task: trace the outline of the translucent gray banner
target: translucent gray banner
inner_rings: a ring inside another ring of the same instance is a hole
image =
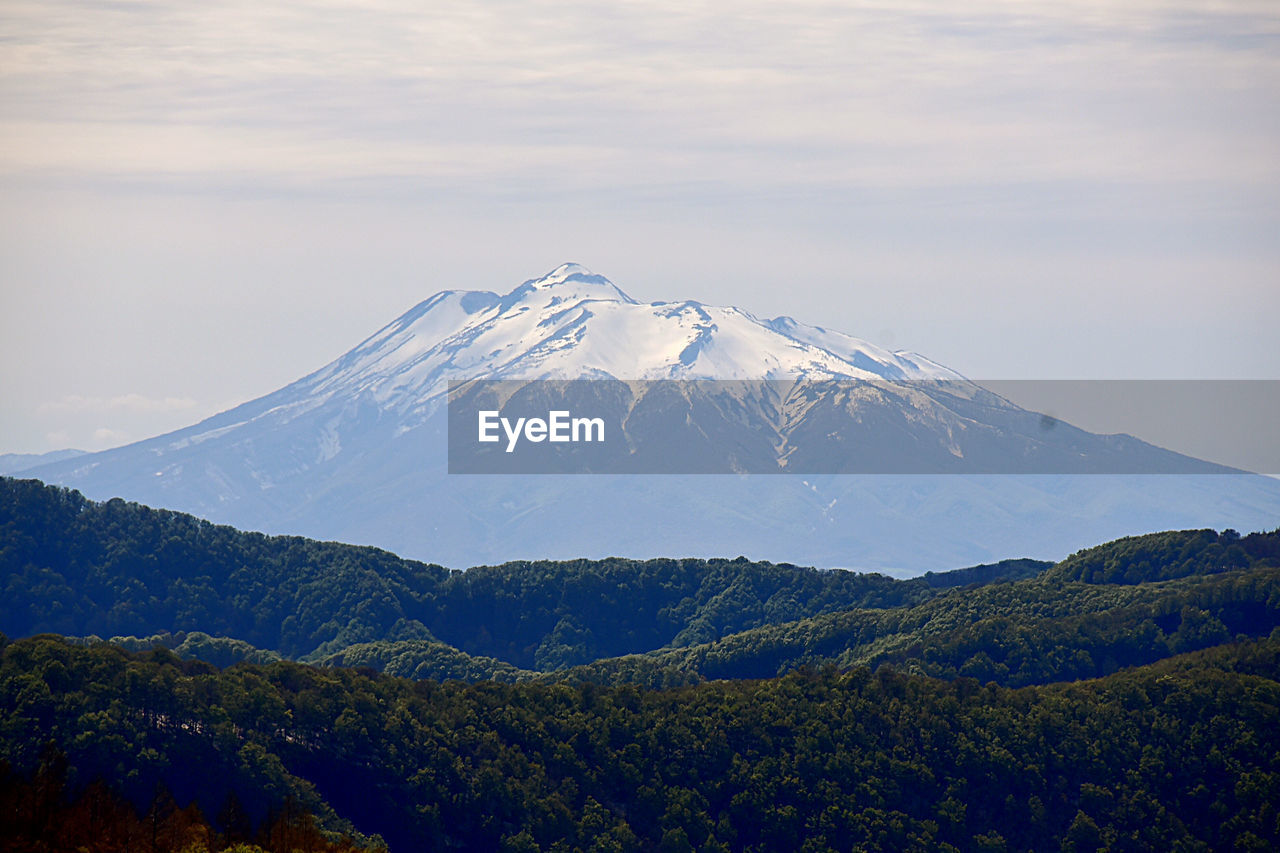
[[[854,380],[482,380],[450,381],[448,395],[448,462],[450,474],[1198,474],[1280,473],[1280,446],[1275,425],[1280,422],[1280,381]]]

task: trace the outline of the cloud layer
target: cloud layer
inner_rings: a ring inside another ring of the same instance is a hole
[[[499,3],[280,3],[120,2],[8,3],[0,14],[4,144],[0,165],[10,176],[91,176],[213,182],[238,179],[301,186],[400,181],[459,190],[494,188],[543,192],[576,188],[692,192],[707,188],[789,191],[849,187],[1076,181],[1245,183],[1277,179],[1275,93],[1280,85],[1280,7],[1266,3],[966,3],[962,14],[935,3],[749,2],[740,3]]]

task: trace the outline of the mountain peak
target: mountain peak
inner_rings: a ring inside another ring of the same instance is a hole
[[[573,262],[567,262],[562,264],[537,281],[549,283],[559,283],[572,276],[595,276],[592,272],[583,265]]]
[[[504,310],[525,300],[532,295],[541,293],[563,301],[571,298],[613,301],[636,304],[635,300],[605,277],[594,273],[580,264],[567,262],[538,278],[527,280],[503,298]]]

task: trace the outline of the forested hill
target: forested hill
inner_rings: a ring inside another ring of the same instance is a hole
[[[548,676],[661,686],[719,678],[761,678],[828,661],[841,666],[892,664],[943,677],[965,676],[1015,685],[1095,677],[1233,639],[1266,636],[1280,623],[1280,533],[1179,531],[1126,538],[1079,552],[1056,565],[1022,559],[902,580],[876,575],[735,560],[619,559],[513,563],[461,571],[405,560],[379,549],[237,531],[182,514],[119,501],[91,502],[78,493],[28,480],[0,479],[0,628],[14,638],[43,632],[112,638],[124,647],[143,650],[159,645],[220,665],[285,657],[376,669],[415,678],[518,681]]]
[[[1280,533],[1179,531],[1126,538],[1079,552],[1054,565],[1019,560],[908,580],[735,560],[620,560],[516,563],[457,572],[368,548],[249,533],[121,501],[101,503],[33,481],[0,481],[0,675],[0,839],[13,851],[349,851],[359,848],[557,851],[984,850],[1273,850],[1280,839]]]
[[[283,812],[304,810],[341,835],[380,835],[393,850],[650,851],[1274,850],[1280,847],[1280,641],[1257,641],[1186,655],[1096,681],[1016,689],[908,675],[890,668],[810,671],[762,681],[722,681],[662,692],[622,686],[415,682],[346,669],[321,669],[288,662],[218,669],[159,650],[133,656],[105,644],[82,648],[41,636],[0,646],[0,834],[14,850],[181,850],[154,839],[185,838],[213,815],[218,844],[255,837],[270,850],[290,851],[273,832]],[[88,783],[104,778],[116,795],[142,807],[135,817]],[[108,827],[125,835],[114,847]]]
[[[44,632],[83,636],[155,638],[220,662],[236,654],[262,657],[252,649],[296,659],[338,654],[358,644],[401,642],[417,649],[455,648],[460,669],[427,667],[441,675],[475,668],[465,656],[492,659],[512,670],[552,670],[611,657],[712,641],[748,629],[856,608],[884,608],[920,604],[953,586],[1032,576],[1049,564],[1021,559],[904,581],[873,574],[819,570],[745,560],[619,559],[512,563],[461,572],[399,558],[379,549],[243,532],[186,515],[120,501],[92,502],[75,492],[29,480],[0,478],[0,629],[15,637]]]
[[[1280,566],[1280,530],[1270,533],[1251,533],[1243,537],[1233,529],[1218,534],[1211,530],[1191,530],[1127,537],[1099,546],[1080,551],[1058,564],[1047,576],[1049,580],[1128,585],[1193,576],[1200,576],[1260,566]]]

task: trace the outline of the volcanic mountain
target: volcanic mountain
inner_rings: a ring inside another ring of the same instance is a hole
[[[639,303],[608,280],[573,263],[499,293],[445,290],[422,302],[338,359],[279,390],[181,430],[123,447],[40,466],[23,473],[79,489],[91,498],[123,497],[253,529],[379,545],[409,556],[458,567],[514,558],[748,554],[755,558],[913,572],[1018,555],[1059,558],[1080,545],[1147,530],[1192,526],[1271,527],[1280,515],[1280,482],[1253,476],[990,475],[984,474],[814,476],[462,476],[447,474],[445,401],[449,379],[769,380],[775,382],[940,382],[948,394],[880,395],[876,418],[856,417],[870,424],[915,424],[912,442],[934,446],[944,459],[976,459],[976,447],[1019,453],[1049,445],[1033,431],[1039,417],[989,393],[953,371],[913,352],[890,352],[865,341],[783,317],[762,320],[739,308],[707,306],[696,302]],[[791,458],[848,421],[853,410],[843,404],[781,426],[776,411],[757,413],[774,449],[789,441]],[[1053,439],[1072,453],[1170,454],[1129,437],[1097,436],[1067,427]]]

